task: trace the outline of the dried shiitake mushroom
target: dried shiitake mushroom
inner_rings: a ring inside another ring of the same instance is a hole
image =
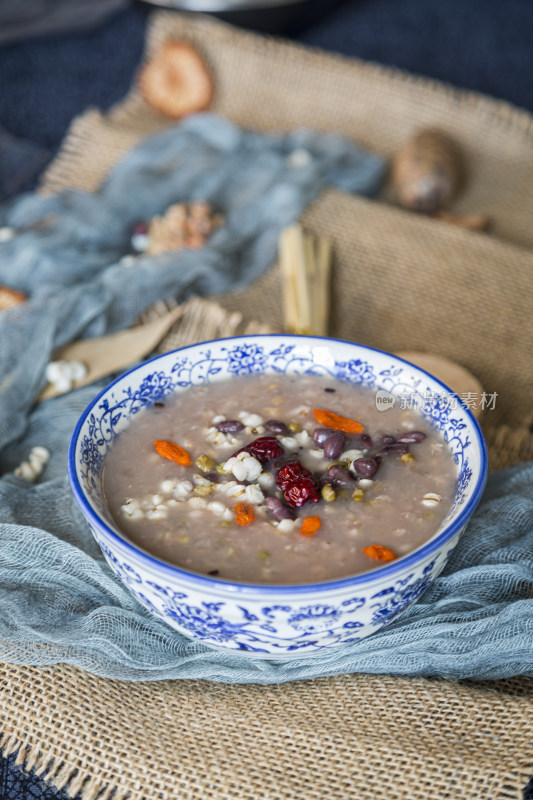
[[[183,41],[166,41],[156,51],[152,57],[140,71],[138,79],[139,90],[146,101],[152,108],[167,116],[178,119],[188,114],[203,110],[208,107],[212,100],[214,91],[212,76],[203,58],[190,43]]]
[[[402,147],[393,158],[391,175],[393,188],[397,201],[405,208],[429,214],[434,214],[447,206],[456,194],[462,182],[464,169],[460,152],[455,142],[446,135],[435,129],[424,129],[419,132]]]

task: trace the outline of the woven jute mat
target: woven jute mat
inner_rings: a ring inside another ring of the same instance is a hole
[[[217,800],[366,800],[519,799],[532,772],[531,733],[533,681],[527,678],[477,683],[355,674],[275,686],[220,685],[200,681],[131,683],[103,679],[66,665],[42,669],[4,664],[0,666],[3,717],[0,744],[4,753],[18,753],[18,762],[74,797],[79,790],[82,798]],[[216,77],[215,110],[248,127],[263,130],[285,130],[304,125],[345,134],[388,157],[418,126],[438,126],[459,140],[469,166],[468,182],[454,209],[458,213],[487,212],[495,221],[491,235],[474,234],[403,212],[381,199],[375,202],[327,191],[304,215],[304,226],[333,240],[335,255],[331,334],[390,350],[419,350],[447,356],[473,370],[489,393],[498,392],[496,407],[483,418],[494,468],[533,458],[531,402],[533,378],[530,362],[533,328],[530,300],[533,271],[532,117],[502,103],[372,65],[325,54],[237,30],[208,19],[162,12],[154,14],[147,44],[147,55],[165,38],[187,38],[203,52]],[[144,137],[170,124],[149,110],[134,89],[122,104],[105,115],[92,109],[75,121],[41,188],[44,192],[73,187],[95,190],[121,156]],[[191,301],[180,325],[163,343],[163,348],[259,324],[278,331],[281,327],[279,272],[275,265],[261,280],[242,292],[206,301]]]
[[[453,208],[456,213],[484,212],[492,219],[491,235],[475,233],[403,211],[385,202],[390,193],[386,186],[379,202],[329,191],[304,214],[304,226],[333,240],[335,255],[331,334],[392,351],[415,350],[435,353],[459,362],[477,376],[488,394],[498,393],[494,409],[485,413],[482,421],[490,448],[491,470],[533,458],[533,385],[532,354],[533,216],[533,118],[529,114],[492,99],[374,65],[243,32],[204,17],[161,12],[153,16],[146,47],[146,58],[167,38],[187,39],[200,49],[213,71],[217,85],[212,109],[247,127],[270,132],[304,126],[345,135],[388,157],[416,130],[427,125],[440,128],[458,141],[467,167],[465,186]],[[115,163],[139,141],[173,123],[150,109],[134,87],[123,102],[106,114],[91,109],[74,121],[60,153],[43,178],[42,192],[75,187],[95,191]],[[275,264],[265,277],[244,292],[219,298],[225,308],[242,311],[250,321],[258,318],[274,330],[282,330],[279,272]]]
[[[2,742],[5,753],[18,751],[18,760],[55,785],[66,787],[71,797],[79,790],[83,798],[109,798],[114,787],[113,800],[167,800],[373,800],[380,798],[415,800],[481,800],[518,800],[533,768],[533,763],[524,756],[530,731],[533,679],[469,684],[427,679],[409,679],[367,675],[340,676],[277,686],[222,685],[199,681],[127,683],[99,678],[71,667],[21,668],[6,666],[2,670],[4,718]]]

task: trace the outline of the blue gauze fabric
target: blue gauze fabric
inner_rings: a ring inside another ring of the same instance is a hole
[[[240,653],[223,653],[188,640],[145,611],[109,570],[72,496],[66,478],[50,476],[42,485],[29,486],[11,476],[0,480],[0,507],[2,511],[0,565],[0,658],[15,664],[49,665],[66,662],[106,677],[131,680],[196,679],[240,683],[280,683],[292,680],[354,672],[492,679],[533,674],[533,462],[491,474],[483,499],[443,573],[412,608],[387,627],[367,639],[316,657],[301,657],[292,661],[256,660]],[[92,393],[83,390],[57,401],[57,418],[72,424]],[[43,439],[43,409],[37,410],[30,426],[31,442]],[[51,433],[45,443],[53,444]]]
[[[260,276],[275,260],[280,231],[295,220],[326,186],[372,196],[378,189],[386,167],[382,158],[362,150],[344,138],[302,130],[284,135],[266,135],[245,131],[213,114],[197,115],[149,139],[129,154],[114,170],[102,189],[94,195],[73,190],[49,197],[34,194],[23,197],[0,212],[0,223],[20,230],[19,235],[0,246],[0,282],[30,294],[31,305],[0,314],[0,448],[24,434],[28,412],[44,383],[44,372],[52,350],[78,338],[102,335],[129,326],[146,307],[157,300],[223,293],[243,286]],[[134,267],[126,268],[119,260],[129,248],[133,224],[164,212],[168,206],[182,200],[208,201],[225,216],[225,223],[202,249],[140,258]]]
[[[44,382],[43,373],[53,348],[82,336],[99,335],[125,327],[153,300],[229,290],[257,277],[274,259],[279,230],[295,219],[321,188],[330,184],[350,191],[375,192],[383,172],[383,163],[342,139],[304,132],[270,137],[240,131],[227,121],[205,114],[149,140],[121,162],[97,196],[72,191],[50,198],[27,196],[3,211],[3,223],[27,230],[0,247],[0,281],[30,292],[31,304],[0,315],[0,574],[0,659],[19,664],[46,665],[65,662],[107,677],[134,680],[201,678],[217,681],[271,683],[356,671],[410,675],[440,675],[451,678],[499,678],[532,673],[533,498],[532,494],[533,464],[525,465],[491,476],[484,500],[443,574],[407,614],[371,638],[332,653],[290,661],[256,661],[242,654],[223,653],[189,641],[146,612],[110,572],[72,496],[66,476],[67,443],[79,415],[101,386],[94,385],[35,406],[33,402]],[[130,270],[117,263],[128,244],[131,225],[181,199],[206,200],[222,210],[228,222],[204,250],[142,259]],[[35,445],[45,445],[53,455],[37,485],[29,484],[11,473]],[[308,164],[292,168],[286,156],[302,148],[312,155]]]

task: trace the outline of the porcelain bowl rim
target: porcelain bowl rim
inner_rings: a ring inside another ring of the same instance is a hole
[[[120,375],[104,387],[82,412],[71,437],[68,454],[68,472],[72,491],[86,518],[95,527],[116,545],[154,572],[160,572],[180,582],[206,589],[210,588],[220,594],[229,596],[242,595],[291,595],[332,593],[346,588],[379,583],[398,573],[408,570],[442,548],[466,523],[478,504],[486,484],[488,469],[488,459],[487,446],[479,423],[468,408],[460,404],[461,413],[467,416],[475,432],[480,461],[478,473],[474,478],[475,485],[470,497],[458,514],[440,533],[412,552],[390,563],[361,574],[317,583],[295,584],[257,584],[234,582],[191,572],[157,558],[138,547],[116,531],[97,513],[87,501],[77,473],[75,456],[78,439],[88,416],[101,399],[115,386],[147,365],[186,351],[221,343],[279,338],[307,342],[323,342],[330,345],[340,344],[352,346],[393,359],[424,375],[447,392],[456,396],[454,392],[434,375],[406,360],[389,352],[351,341],[335,338],[282,333],[278,334],[256,334],[217,338],[184,346],[155,356],[136,365]]]

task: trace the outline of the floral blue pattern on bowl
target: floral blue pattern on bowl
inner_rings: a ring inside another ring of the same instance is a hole
[[[132,369],[105,388],[82,414],[72,437],[69,454],[69,473],[74,495],[113,572],[148,610],[183,634],[212,646],[244,651],[265,658],[296,657],[301,653],[316,653],[360,639],[384,627],[416,601],[442,569],[480,499],[487,476],[486,446],[477,421],[446,386],[419,368],[389,354],[350,342],[302,336],[264,335],[217,340],[187,347],[159,356]],[[275,586],[234,583],[192,573],[159,560],[129,542],[112,521],[102,493],[102,469],[107,449],[140,410],[168,395],[202,384],[266,372],[325,375],[376,389],[376,401],[399,402],[406,400],[443,434],[454,455],[458,475],[457,490],[452,510],[435,536],[417,550],[396,561],[360,575],[312,585]]]

